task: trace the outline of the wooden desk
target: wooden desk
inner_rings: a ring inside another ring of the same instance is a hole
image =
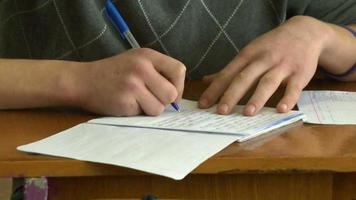
[[[255,199],[324,199],[346,200],[356,199],[356,126],[333,126],[305,125],[290,129],[281,134],[274,134],[268,137],[240,144],[235,143],[202,164],[190,175],[182,181],[176,181],[124,168],[60,158],[37,155],[32,155],[16,151],[17,146],[41,139],[95,117],[79,111],[36,109],[37,110],[0,111],[0,177],[30,177],[45,176],[50,177],[50,199],[130,198],[138,198],[145,194],[152,193],[163,199]],[[312,89],[328,89],[356,91],[356,83],[339,83],[323,81],[315,81],[307,88]],[[198,82],[190,82],[186,88],[185,98],[197,99],[205,87]],[[274,105],[281,91],[269,101],[269,105]]]

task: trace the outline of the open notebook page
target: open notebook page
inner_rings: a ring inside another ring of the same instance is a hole
[[[293,111],[286,113],[277,113],[274,108],[263,108],[257,115],[252,117],[244,116],[241,113],[243,106],[237,106],[234,112],[229,115],[222,115],[216,114],[216,108],[202,109],[197,108],[197,101],[182,100],[180,104],[181,112],[177,112],[169,107],[159,116],[155,117],[147,116],[123,117],[107,117],[90,120],[89,123],[138,127],[155,128],[159,129],[180,130],[198,132],[226,134],[230,134],[242,136],[241,142],[242,141],[282,126],[286,125],[304,118],[304,114],[297,111]]]

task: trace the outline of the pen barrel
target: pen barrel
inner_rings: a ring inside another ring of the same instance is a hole
[[[129,31],[129,29],[125,21],[118,10],[115,6],[111,0],[107,0],[105,7],[107,12],[111,19],[112,21],[113,19],[114,23],[117,27],[121,33],[125,33]]]
[[[128,31],[124,33],[124,35],[127,41],[128,41],[132,48],[140,48],[140,46],[138,42],[136,40],[131,32],[132,31]]]

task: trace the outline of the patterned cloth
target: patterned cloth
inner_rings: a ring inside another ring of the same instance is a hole
[[[292,16],[299,15],[309,15],[328,22],[343,25],[356,23],[356,0],[116,0],[115,2],[126,19],[133,33],[141,45],[147,47],[155,49],[180,60],[188,67],[188,78],[197,79],[206,74],[217,72],[225,66],[245,45],[258,36],[276,27]],[[104,8],[105,0],[0,0],[0,57],[5,58],[60,59],[68,60],[87,61],[105,58],[123,52],[130,46],[120,38],[118,32],[107,19]]]

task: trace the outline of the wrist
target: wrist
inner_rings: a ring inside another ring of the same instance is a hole
[[[58,77],[56,94],[59,100],[61,105],[77,107],[81,107],[85,103],[86,95],[86,91],[85,82],[83,79],[84,74],[82,73],[85,71],[85,67],[87,67],[87,63],[67,61],[60,61],[64,63],[62,63],[61,72]]]
[[[341,74],[333,74],[326,72],[328,71],[322,70],[322,71],[325,76],[332,79],[338,80],[342,80],[346,81],[349,80],[353,80],[355,76],[356,72],[356,61],[353,63],[355,63],[349,70]],[[345,26],[340,26],[342,27],[346,30],[350,32],[353,36],[355,39],[356,37],[356,31],[349,27]]]
[[[355,49],[355,43],[354,36],[348,31],[343,27],[338,26],[333,24],[327,23],[314,18],[306,16],[297,16],[290,19],[291,23],[295,23],[299,29],[305,30],[310,39],[310,43],[309,47],[316,49],[318,52],[318,64],[323,67],[323,70],[331,75],[338,76],[338,75],[343,76],[352,72],[352,74],[354,70],[349,71],[355,63],[354,55]]]
[[[331,74],[336,75],[343,75],[349,71],[354,66],[356,61],[354,52],[356,51],[355,41],[355,36],[349,31],[345,28],[341,26],[336,25],[327,23],[323,23],[329,28],[328,37],[328,41],[325,46],[319,58],[319,65],[323,67],[324,70]]]
[[[337,44],[334,44],[338,42],[338,35],[334,28],[333,28],[331,24],[328,24],[324,22],[322,22],[326,28],[325,30],[327,30],[326,37],[327,38],[325,42],[324,43],[320,56],[319,60],[319,64],[323,66],[325,70],[329,70],[333,71],[333,69],[329,69],[328,66],[329,66],[328,64],[324,65],[325,58],[332,58],[335,53],[335,48]]]
[[[328,24],[317,19],[309,16],[295,16],[290,19],[291,21],[295,21],[295,23],[299,23],[299,27],[302,29],[306,30],[308,34],[311,39],[312,43],[316,45],[320,52],[320,54],[324,54],[325,52],[332,51],[332,42],[331,42],[335,37],[335,33],[334,31]]]

